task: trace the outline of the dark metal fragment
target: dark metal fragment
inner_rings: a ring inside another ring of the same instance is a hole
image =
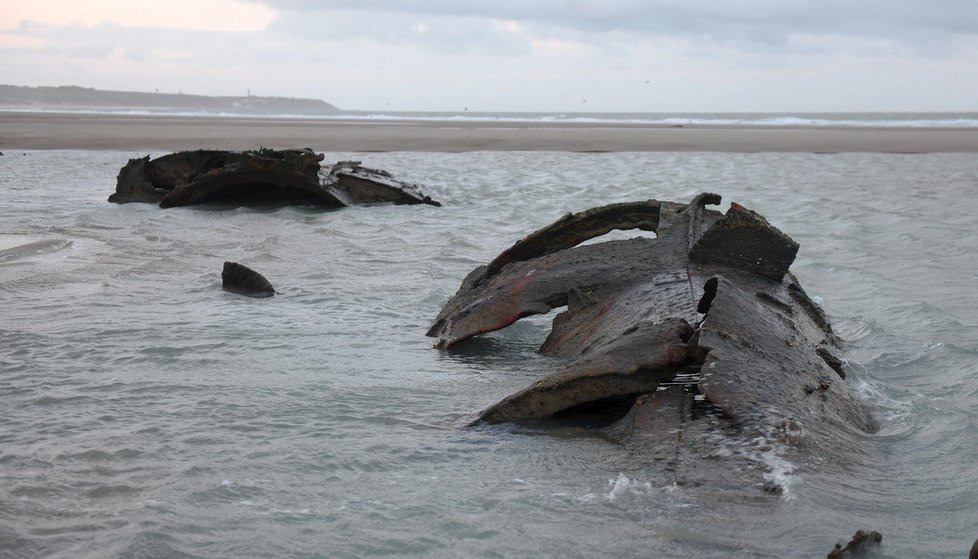
[[[259,273],[235,262],[225,262],[223,266],[222,275],[222,286],[225,290],[244,295],[254,297],[270,297],[274,295],[275,291],[273,287],[267,279]]]
[[[860,529],[854,535],[848,544],[843,548],[840,544],[836,544],[834,549],[827,555],[827,559],[832,559],[853,558],[862,556],[868,552],[871,548],[879,546],[882,541],[882,536],[879,532],[873,531],[868,532]]]

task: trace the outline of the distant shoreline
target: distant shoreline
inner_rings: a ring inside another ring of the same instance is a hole
[[[279,114],[286,112],[314,115],[332,114],[338,111],[337,107],[318,99],[265,96],[251,96],[250,91],[244,96],[211,96],[194,94],[103,90],[74,86],[20,86],[0,84],[0,110],[7,108],[50,110],[81,110],[86,109],[135,110],[237,112],[250,115]]]
[[[163,151],[210,148],[231,149],[309,147],[319,151],[377,152],[396,151],[456,152],[475,151],[554,151],[587,152],[649,151],[728,152],[775,152],[978,153],[978,127],[888,127],[719,125],[697,124],[678,125],[637,123],[542,121],[529,122],[478,120],[344,119],[341,115],[328,119],[309,118],[189,116],[0,111],[0,151],[16,149],[61,149]]]

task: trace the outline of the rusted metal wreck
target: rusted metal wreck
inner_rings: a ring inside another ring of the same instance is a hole
[[[838,340],[820,307],[807,295],[789,269],[800,246],[753,211],[733,203],[725,215],[704,206],[720,204],[720,195],[702,193],[688,204],[652,200],[609,205],[566,216],[517,242],[489,263],[472,271],[438,316],[427,335],[437,337],[437,348],[450,348],[474,336],[501,329],[524,317],[566,306],[557,316],[541,351],[567,360],[557,371],[482,411],[478,419],[489,424],[602,416],[600,432],[664,462],[678,484],[743,484],[744,477],[775,493],[782,491],[763,457],[772,447],[861,446],[861,437],[879,427],[845,380]],[[577,246],[616,229],[655,231],[655,238],[641,237]],[[719,439],[740,439],[742,452],[719,447]],[[708,467],[719,460],[727,467]]]
[[[332,208],[371,203],[418,204],[441,205],[422,193],[419,186],[396,180],[385,171],[363,167],[356,161],[342,161],[324,169],[320,163],[325,157],[309,149],[293,150],[275,150],[262,148],[254,151],[237,152],[218,150],[202,150],[178,152],[151,160],[149,156],[130,160],[120,171],[115,192],[107,200],[117,203],[140,202],[158,204],[163,208],[201,204],[258,205],[315,205]]]

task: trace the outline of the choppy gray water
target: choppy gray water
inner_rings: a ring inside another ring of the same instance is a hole
[[[884,533],[884,557],[964,557],[978,533],[978,303],[975,286],[978,276],[978,159],[974,155],[592,154],[515,153],[327,155],[327,160],[354,157],[423,184],[445,207],[378,206],[326,212],[310,209],[171,209],[106,203],[118,170],[132,152],[14,152],[0,158],[0,235],[68,240],[0,260],[0,556],[114,557],[370,556],[515,557],[821,557],[860,527]],[[885,427],[866,441],[879,461],[829,475],[810,465],[780,464],[790,490],[783,495],[714,500],[665,483],[649,461],[582,431],[551,432],[518,426],[462,427],[472,414],[551,370],[555,363],[535,352],[549,328],[549,317],[537,317],[449,352],[435,351],[423,332],[465,274],[529,232],[568,212],[615,201],[651,198],[685,200],[706,189],[757,210],[802,245],[794,269],[809,293],[818,297],[848,344],[849,380],[872,404]],[[264,273],[281,294],[254,301],[220,290],[222,261],[235,259]]]

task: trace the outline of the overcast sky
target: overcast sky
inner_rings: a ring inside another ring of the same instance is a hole
[[[0,16],[0,83],[19,85],[77,85],[106,89],[233,95],[253,94],[321,98],[345,109],[478,111],[785,112],[816,111],[978,111],[978,0],[269,0],[257,1],[217,0],[4,0]]]

